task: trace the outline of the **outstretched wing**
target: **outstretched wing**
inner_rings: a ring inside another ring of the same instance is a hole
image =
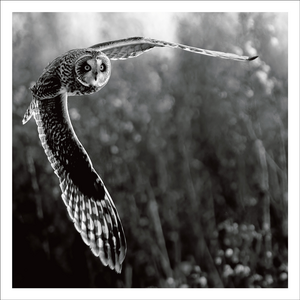
[[[126,241],[121,222],[115,206],[108,192],[101,179],[94,169],[88,155],[76,136],[71,124],[67,108],[67,97],[66,93],[51,99],[37,100],[34,96],[31,104],[24,116],[23,125],[33,115],[36,121],[40,140],[50,163],[59,179],[62,193],[62,198],[67,208],[70,217],[73,221],[76,229],[81,235],[84,242],[89,245],[94,255],[99,257],[103,265],[107,266],[119,273],[121,272],[122,264],[126,254]]]
[[[198,48],[176,43],[167,42],[148,38],[140,37],[133,37],[130,38],[118,40],[97,44],[90,47],[104,53],[112,60],[125,59],[139,56],[145,52],[150,50],[155,47],[163,47],[178,48],[187,51],[199,54],[222,58],[227,59],[241,61],[249,61],[254,60],[258,56],[251,57],[245,56],[241,56],[234,54],[215,51]]]

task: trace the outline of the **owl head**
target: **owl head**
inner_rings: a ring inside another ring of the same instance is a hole
[[[110,77],[111,73],[111,63],[108,57],[104,53],[92,50],[93,51],[87,51],[76,60],[74,66],[75,75],[75,79],[82,85],[88,88],[92,88],[94,91],[98,91],[106,85]]]
[[[102,52],[91,49],[74,49],[55,59],[47,66],[42,74],[37,81],[35,85],[30,88],[33,95],[40,100],[52,98],[60,94],[66,93],[70,96],[91,94],[96,92],[103,88],[107,83],[111,74],[111,63],[109,58]]]

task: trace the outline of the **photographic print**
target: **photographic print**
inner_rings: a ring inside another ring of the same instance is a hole
[[[12,283],[12,289],[25,288],[194,288],[199,289],[218,288],[289,288],[288,257],[288,199],[288,86],[288,12],[99,12],[92,12],[12,12]]]

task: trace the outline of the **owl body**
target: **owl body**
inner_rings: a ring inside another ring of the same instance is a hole
[[[72,126],[68,112],[67,103],[68,96],[85,95],[97,92],[107,84],[111,74],[111,60],[122,60],[138,56],[155,47],[171,47],[199,54],[241,61],[249,61],[256,58],[202,49],[184,45],[140,37],[119,40],[98,44],[88,48],[71,50],[53,60],[45,69],[31,90],[33,99],[23,118],[24,125],[33,115],[37,125],[39,137],[47,157],[55,173],[58,177],[64,203],[77,231],[81,234],[82,239],[90,248],[95,256],[99,256],[101,263],[120,273],[127,249],[124,231],[116,208],[109,193],[100,177],[95,170],[87,153],[77,137]]]

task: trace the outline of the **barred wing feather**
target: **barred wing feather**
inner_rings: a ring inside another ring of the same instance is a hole
[[[89,245],[94,255],[99,257],[103,265],[107,266],[119,273],[121,272],[122,264],[126,254],[126,241],[122,225],[116,208],[108,192],[101,179],[94,169],[88,155],[76,136],[70,121],[67,109],[67,95],[63,94],[51,99],[38,100],[33,98],[32,102],[23,119],[23,123],[26,123],[30,118],[32,114],[36,120],[40,140],[50,163],[55,173],[59,178],[62,197],[70,217],[73,221],[76,229],[81,235],[84,242]]]
[[[157,40],[148,38],[140,37],[134,37],[130,38],[118,40],[97,44],[90,47],[104,53],[112,60],[123,60],[129,58],[136,57],[150,50],[155,47],[164,47],[177,48],[182,50],[204,55],[239,61],[249,61],[258,57],[256,56],[254,57],[242,56],[235,54],[209,50],[189,46],[181,44]]]

